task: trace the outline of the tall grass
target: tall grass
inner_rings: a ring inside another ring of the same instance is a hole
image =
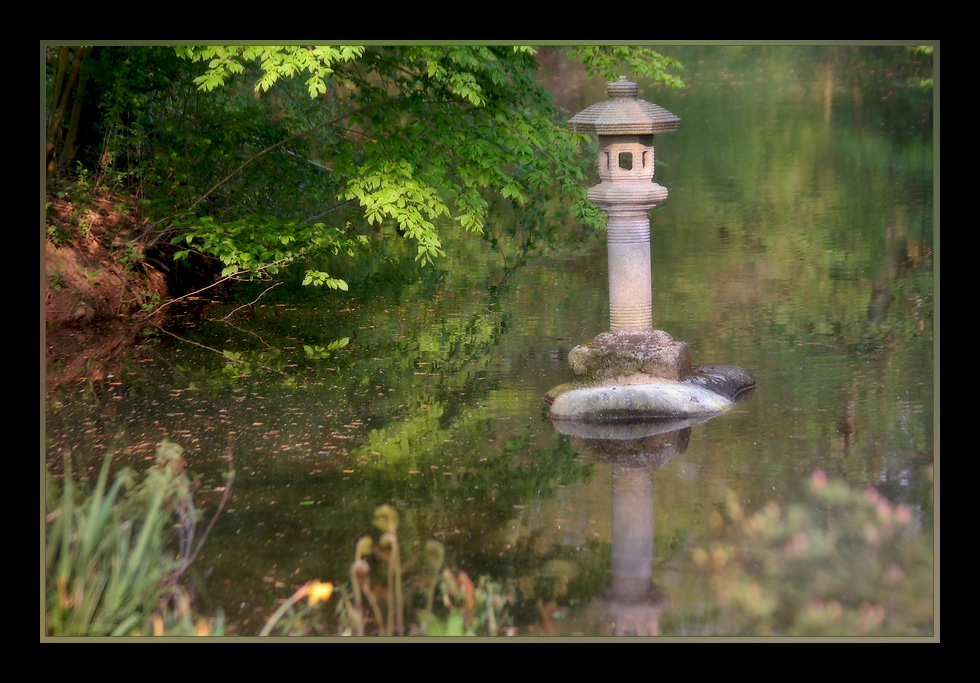
[[[111,457],[107,457],[92,490],[75,481],[69,455],[65,457],[64,476],[59,480],[46,472],[45,579],[45,635],[50,636],[120,636],[214,632],[214,624],[191,616],[188,597],[178,582],[195,554],[193,544],[198,516],[192,500],[193,485],[184,468],[182,448],[166,440],[159,446],[155,464],[140,481],[133,471],[125,467],[110,480]]]

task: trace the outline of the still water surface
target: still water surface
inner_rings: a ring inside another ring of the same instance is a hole
[[[94,462],[106,449],[137,462],[150,456],[162,437],[180,442],[202,480],[202,506],[217,500],[230,435],[237,477],[230,507],[221,515],[198,562],[204,605],[221,607],[240,634],[255,634],[280,601],[308,579],[344,581],[357,537],[372,532],[372,511],[384,502],[398,509],[406,557],[432,537],[445,543],[448,565],[508,583],[518,599],[509,612],[520,633],[541,633],[539,603],[554,605],[551,634],[607,634],[618,594],[643,603],[643,632],[687,636],[727,634],[710,587],[690,552],[710,536],[709,519],[732,491],[746,509],[798,500],[815,468],[860,488],[875,486],[892,502],[908,504],[922,533],[931,535],[935,395],[932,98],[883,57],[848,48],[671,48],[685,67],[686,90],[671,91],[641,83],[640,95],[681,116],[680,130],[656,138],[657,180],[671,197],[651,213],[655,325],[690,345],[694,363],[735,363],[755,374],[759,389],[730,413],[690,429],[638,464],[595,453],[548,421],[542,394],[573,376],[565,361],[568,350],[607,329],[606,253],[600,236],[583,236],[551,202],[545,219],[560,237],[505,275],[502,258],[477,237],[455,239],[453,251],[433,268],[421,272],[393,238],[372,264],[330,268],[351,283],[350,292],[310,292],[286,283],[254,301],[262,289],[242,290],[234,301],[215,301],[177,320],[122,376],[49,402],[47,419],[52,454],[69,447]],[[555,60],[545,59],[557,98],[572,114],[605,97],[604,87]],[[519,238],[519,218],[502,210],[498,221]]]

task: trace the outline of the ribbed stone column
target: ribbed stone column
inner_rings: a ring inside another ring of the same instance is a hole
[[[607,246],[608,252],[610,331],[644,331],[653,329],[652,304],[652,279],[649,211],[668,196],[666,189],[652,182],[652,147],[649,151],[650,176],[642,176],[639,181],[606,179],[588,192],[588,198],[607,213]]]
[[[635,216],[610,211],[610,229],[607,239],[609,262],[618,264],[616,268],[609,268],[609,288],[610,330],[614,332],[624,330],[653,330],[652,302],[651,261],[649,247],[649,222],[642,226]]]

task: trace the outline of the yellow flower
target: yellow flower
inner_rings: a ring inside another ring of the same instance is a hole
[[[308,596],[308,601],[311,606],[319,601],[327,601],[331,597],[334,587],[332,583],[326,582],[322,582],[315,580],[309,585]]]

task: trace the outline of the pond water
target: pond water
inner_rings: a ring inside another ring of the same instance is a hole
[[[409,558],[430,538],[445,544],[448,566],[505,582],[517,596],[508,613],[521,634],[542,634],[540,604],[552,605],[547,632],[561,636],[606,634],[617,594],[641,595],[650,633],[680,636],[727,635],[710,583],[692,560],[692,550],[711,538],[711,518],[731,492],[747,510],[802,499],[810,474],[819,469],[858,488],[873,487],[912,510],[918,533],[932,535],[935,389],[932,93],[911,80],[932,72],[912,70],[884,52],[852,48],[682,47],[662,49],[684,63],[685,91],[641,84],[640,95],[680,116],[680,130],[656,137],[657,180],[671,195],[651,213],[655,326],[688,343],[695,363],[734,363],[754,373],[759,388],[730,412],[658,443],[642,464],[597,452],[554,428],[541,396],[572,377],[566,352],[607,329],[606,257],[601,235],[583,235],[553,198],[540,208],[551,236],[517,268],[523,219],[502,207],[492,223],[501,250],[476,237],[458,236],[445,260],[422,271],[392,233],[371,264],[330,264],[351,286],[349,292],[309,291],[289,282],[264,293],[261,285],[236,291],[234,300],[212,300],[179,317],[106,384],[67,390],[49,398],[46,417],[51,460],[70,447],[89,466],[110,450],[123,462],[147,460],[163,437],[180,443],[200,480],[204,514],[217,502],[230,448],[237,474],[232,500],[220,516],[197,563],[204,607],[220,606],[241,635],[256,634],[276,605],[306,580],[345,581],[357,538],[371,532],[374,509],[385,502],[399,510],[401,544]],[[558,100],[572,114],[605,97],[605,86],[547,54],[543,59]]]

